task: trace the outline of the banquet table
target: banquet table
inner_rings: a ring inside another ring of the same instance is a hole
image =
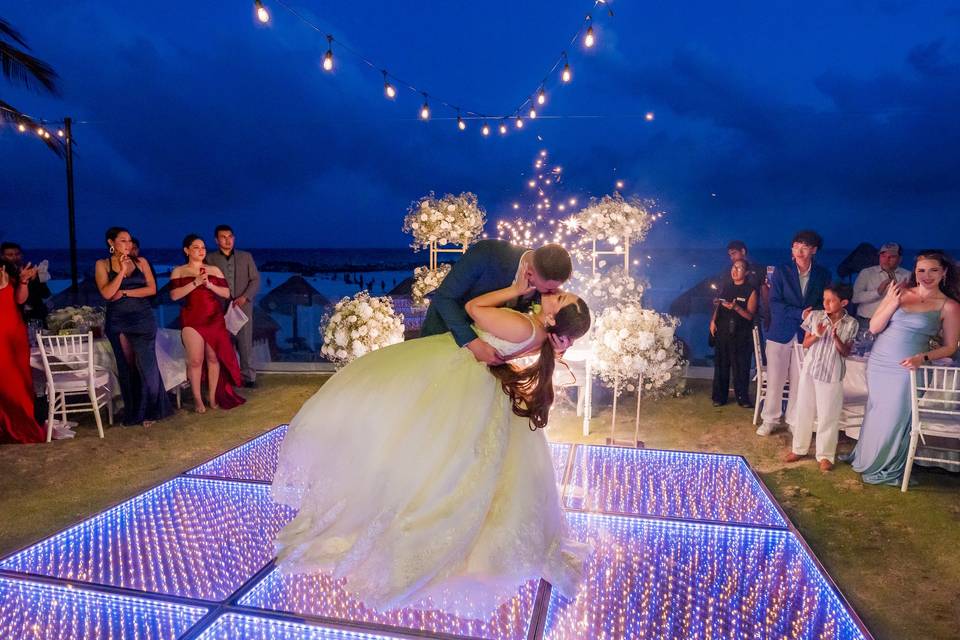
[[[844,395],[844,402],[841,428],[847,436],[858,440],[865,409],[868,392],[867,377],[867,356],[849,356],[846,361],[846,372],[843,383]],[[917,455],[942,458],[945,462],[941,464],[918,461],[916,464],[927,466],[939,466],[952,471],[957,471],[960,460],[960,449],[945,451],[941,449],[930,449],[921,442],[917,448]],[[949,361],[946,365],[960,367],[960,363]],[[956,445],[957,441],[953,439],[952,444]]]
[[[158,365],[166,391],[176,391],[187,381],[185,355],[181,339],[181,331],[172,329],[159,329],[156,338],[156,350]],[[118,373],[115,355],[108,339],[104,338],[95,338],[94,345],[94,365],[110,372],[114,399],[121,394],[117,378]],[[44,367],[38,346],[31,350],[30,366],[42,373],[34,376],[35,393],[39,396],[45,393],[45,379],[42,374]]]

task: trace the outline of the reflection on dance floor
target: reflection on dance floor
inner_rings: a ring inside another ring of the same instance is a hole
[[[593,545],[586,579],[572,602],[550,592],[549,585],[535,580],[519,588],[516,596],[481,620],[456,615],[456,606],[444,603],[442,613],[424,602],[416,608],[381,612],[366,607],[330,576],[283,576],[271,566],[273,536],[294,514],[289,508],[271,502],[268,486],[287,427],[281,426],[174,479],[0,561],[0,638],[65,639],[237,639],[342,640],[415,637],[515,639],[646,638],[747,638],[846,639],[870,637],[742,457],[565,444],[550,444],[573,535]]]

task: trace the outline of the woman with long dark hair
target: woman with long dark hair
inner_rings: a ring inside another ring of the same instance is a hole
[[[494,348],[504,361],[539,353],[537,363],[521,369],[508,363],[491,367],[477,361],[469,349],[459,347],[450,332],[395,344],[357,359],[333,376],[295,415],[284,440],[272,489],[275,499],[300,510],[297,516],[279,535],[276,542],[280,569],[290,574],[330,571],[367,605],[380,609],[417,604],[430,596],[434,608],[445,609],[457,601],[459,613],[488,613],[530,579],[543,577],[563,594],[575,594],[585,549],[568,539],[549,449],[543,432],[553,399],[554,350],[549,337],[576,339],[587,333],[591,320],[586,303],[570,293],[543,294],[539,311],[526,315],[501,306],[533,289],[518,284],[476,297],[465,305],[478,336]]]
[[[911,420],[910,371],[937,359],[954,356],[960,337],[960,273],[955,262],[940,249],[919,251],[911,280],[905,285],[894,282],[888,288],[885,296],[870,321],[870,331],[877,336],[867,364],[868,398],[860,438],[853,453],[852,465],[867,483],[900,486],[905,468],[908,449]],[[941,336],[941,347],[930,350],[930,340],[937,336]]]
[[[133,245],[129,231],[121,227],[110,227],[105,235],[109,256],[96,262],[95,277],[100,293],[106,301],[105,332],[114,352],[124,407],[124,424],[128,426],[140,425],[147,426],[172,414],[173,408],[163,384],[156,357],[156,340],[157,326],[150,300],[157,292],[152,268],[144,257],[130,257]]]

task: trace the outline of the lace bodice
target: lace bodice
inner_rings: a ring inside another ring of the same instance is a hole
[[[529,338],[520,343],[511,342],[494,335],[481,329],[475,325],[471,325],[478,337],[492,346],[502,357],[506,357],[525,352],[532,345],[536,338],[536,329],[532,319],[525,314],[519,314],[524,316],[530,322],[531,328],[531,334]]]

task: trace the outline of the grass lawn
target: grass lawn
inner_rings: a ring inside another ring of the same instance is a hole
[[[821,474],[812,460],[788,466],[780,461],[788,446],[785,432],[765,438],[754,435],[751,412],[733,405],[713,409],[705,383],[694,382],[685,398],[643,402],[640,435],[648,447],[742,454],[750,462],[877,638],[956,638],[960,615],[960,475],[919,469],[913,474],[920,484],[904,495],[896,488],[864,485],[848,465],[840,464],[832,473]],[[185,411],[148,429],[109,427],[103,440],[98,439],[91,420],[84,419],[75,439],[44,445],[0,446],[0,555],[4,555],[176,475],[276,425],[288,421],[326,377],[299,375],[264,375],[256,390],[242,390],[251,400],[241,408],[198,415]],[[562,441],[603,443],[609,429],[609,411],[602,411],[594,418],[592,435],[581,436],[581,422],[568,406],[560,406],[553,416],[549,438]],[[625,399],[617,432],[623,437],[633,429],[633,398]]]

